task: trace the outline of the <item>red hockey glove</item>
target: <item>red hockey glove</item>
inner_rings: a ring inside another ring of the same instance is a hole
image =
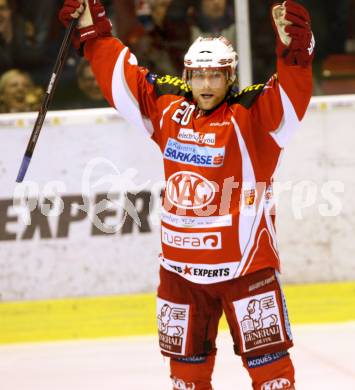
[[[99,0],[65,0],[62,8],[59,13],[59,19],[64,26],[68,25],[72,19],[79,19],[76,33],[73,37],[73,45],[77,48],[79,48],[81,43],[86,41],[86,40],[98,37],[111,36],[112,25],[110,21],[106,16],[105,10]]]
[[[277,41],[276,52],[279,58],[284,58],[286,64],[291,65],[299,65],[305,67],[309,65],[312,61],[314,56],[314,50],[315,42],[311,27],[311,20],[308,11],[301,5],[292,0],[288,0],[283,3],[272,6],[272,19]]]

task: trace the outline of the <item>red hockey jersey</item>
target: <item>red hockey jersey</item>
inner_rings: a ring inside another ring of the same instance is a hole
[[[180,78],[171,76],[159,77],[138,66],[135,56],[116,38],[100,38],[88,41],[85,46],[85,56],[90,61],[93,71],[106,98],[127,121],[145,131],[159,146],[163,156],[166,185],[164,193],[161,231],[162,249],[161,263],[163,267],[193,282],[205,284],[229,280],[263,268],[271,267],[279,269],[279,258],[275,234],[273,209],[272,182],[281,153],[289,138],[299,125],[310,100],[312,88],[312,73],[310,67],[286,66],[281,59],[277,62],[277,73],[265,84],[254,85],[235,95],[229,94],[221,105],[205,115],[200,116],[189,87]]]

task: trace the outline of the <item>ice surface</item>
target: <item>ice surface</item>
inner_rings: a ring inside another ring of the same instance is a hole
[[[168,372],[168,361],[164,361],[159,352],[156,337],[149,336],[120,339],[32,344],[0,346],[0,388],[8,390],[137,390],[144,388],[167,390],[171,389]],[[353,354],[355,347],[355,322],[338,324],[314,325],[301,325],[293,327],[295,346],[291,351],[296,368],[297,382],[297,390],[323,389],[328,390],[338,388],[354,389],[355,380],[355,368]],[[224,332],[218,338],[218,352],[213,382],[216,390],[251,389],[249,378],[242,366],[240,359],[233,354],[231,338],[229,334]]]

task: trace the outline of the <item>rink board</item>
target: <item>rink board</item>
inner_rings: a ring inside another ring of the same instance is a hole
[[[163,187],[161,154],[155,144],[130,126],[112,109],[49,112],[23,186],[15,186],[15,180],[35,116],[34,114],[0,115],[0,295],[2,301],[45,300],[147,293],[155,291],[158,281],[158,255],[160,251],[159,209],[161,191]],[[277,231],[282,264],[282,280],[286,283],[304,283],[355,280],[355,203],[352,198],[355,191],[355,96],[346,96],[313,98],[305,118],[283,157],[278,180],[290,188],[281,194],[278,204]],[[104,233],[94,225],[93,216],[99,207],[100,200],[109,193],[116,202],[100,214],[100,221],[118,228],[112,234]],[[27,185],[30,193],[27,197],[36,203],[31,215],[31,223],[26,225],[26,205],[17,208],[13,204]],[[143,223],[139,227],[130,215],[123,221],[122,204],[128,200],[135,206]],[[340,207],[336,216],[321,216],[319,210],[332,210],[331,199]],[[340,187],[327,194],[323,187],[334,180]],[[61,203],[65,210],[59,215],[55,214]],[[53,207],[45,216],[43,210],[53,203]],[[124,191],[128,191],[129,199],[124,197]],[[48,200],[54,194],[55,203]]]
[[[80,339],[91,339],[111,337],[119,337],[156,334],[155,294],[136,294],[117,296],[58,300],[5,303],[0,303],[0,344],[4,344],[40,341]],[[345,283],[329,283],[302,285],[290,285],[284,287],[290,317],[292,324],[342,322],[355,320],[355,281]],[[224,316],[220,324],[221,329],[228,329]]]
[[[23,212],[12,203],[22,190],[14,182],[34,118],[34,114],[0,115],[0,343],[122,336],[156,333],[154,290],[158,283],[158,254],[160,250],[159,215],[160,194],[163,187],[161,157],[156,146],[120,118],[112,109],[49,113],[24,184],[31,184],[29,197],[36,201],[30,225],[25,225]],[[355,204],[352,197],[355,192],[355,137],[355,96],[314,98],[300,129],[285,154],[278,177],[281,182],[291,181],[291,190],[279,197],[277,228],[283,267],[282,279],[286,283],[307,283],[329,281],[355,280]],[[354,282],[287,286],[286,291],[292,323],[327,322],[354,320]],[[121,204],[101,215],[108,224],[117,224],[120,228],[113,233],[103,234],[94,226],[92,215],[103,195],[110,194],[118,201],[126,190],[144,223],[137,227],[130,215],[122,225]],[[335,180],[343,186],[343,191],[333,193],[342,206],[336,216],[324,217],[318,211],[330,201],[323,196],[322,185]],[[44,216],[42,207],[53,192],[65,206],[64,213]],[[312,194],[314,201],[295,209],[294,204],[307,188]],[[85,196],[85,211],[79,209]]]

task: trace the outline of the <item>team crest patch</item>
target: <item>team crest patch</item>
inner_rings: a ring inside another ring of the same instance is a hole
[[[185,381],[174,376],[172,377],[172,381],[174,388],[174,389],[183,390],[195,390],[195,384],[191,382],[186,383]]]
[[[177,304],[158,298],[157,303],[157,309],[158,331],[160,348],[164,351],[172,354],[181,355],[185,355],[186,349],[186,343],[188,327],[189,313],[189,305]]]
[[[284,389],[288,389],[292,386],[291,385],[290,381],[286,378],[277,378],[277,379],[266,382],[262,385],[261,390],[273,390]]]
[[[275,291],[264,293],[233,302],[236,312],[238,324],[242,340],[243,348],[243,352],[247,352],[283,342],[285,339],[284,331],[281,322],[280,312],[276,298]]]

